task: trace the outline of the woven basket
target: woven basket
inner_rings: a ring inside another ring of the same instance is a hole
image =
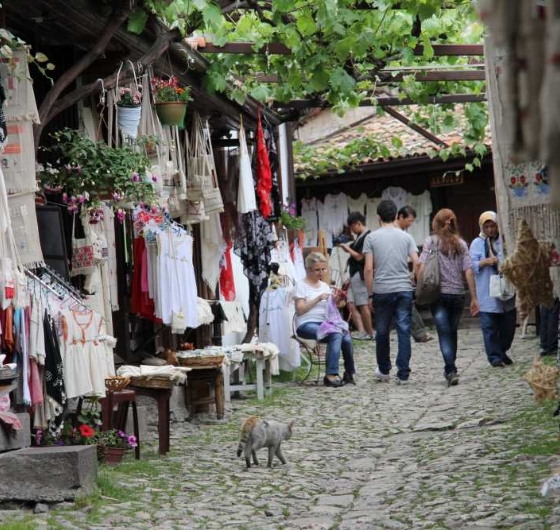
[[[122,390],[130,383],[130,379],[128,377],[118,376],[107,378],[105,380],[105,384],[107,391],[113,392],[117,391]]]
[[[180,366],[191,367],[206,367],[210,368],[213,367],[217,368],[222,366],[224,358],[224,355],[220,355],[216,356],[194,356],[182,358],[179,355],[177,358]]]
[[[130,384],[134,386],[146,388],[159,388],[168,389],[173,387],[173,381],[167,377],[154,375],[152,376],[132,376],[130,379]]]

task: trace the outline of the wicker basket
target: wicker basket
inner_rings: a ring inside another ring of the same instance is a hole
[[[180,366],[189,367],[193,367],[218,368],[222,366],[224,358],[224,355],[220,355],[216,356],[197,356],[183,357],[177,356],[178,361]]]
[[[117,391],[122,390],[130,383],[130,379],[128,377],[118,376],[107,378],[105,380],[105,384],[107,391],[113,392]]]
[[[132,376],[130,379],[130,384],[134,386],[146,388],[158,388],[167,389],[172,388],[173,382],[170,378],[163,376],[154,375],[150,376]]]

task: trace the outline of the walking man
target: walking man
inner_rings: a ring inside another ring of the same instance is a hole
[[[409,366],[411,354],[411,316],[413,301],[413,291],[408,264],[410,258],[415,269],[418,263],[417,247],[412,237],[395,225],[397,209],[393,201],[383,199],[376,210],[381,228],[367,235],[363,250],[365,258],[364,274],[368,295],[373,300],[370,304],[375,312],[376,348],[377,366],[375,374],[379,381],[389,381],[391,368],[390,349],[390,332],[392,320],[395,320],[398,342],[398,351],[396,359],[397,373],[397,384],[408,384],[410,370]]]
[[[347,219],[347,225],[357,238],[350,244],[340,244],[341,248],[346,252],[350,254],[348,261],[348,265],[350,280],[350,286],[349,301],[351,301],[359,313],[363,324],[364,332],[354,337],[360,340],[373,340],[373,331],[371,314],[371,310],[369,306],[368,294],[364,278],[364,256],[362,252],[366,238],[370,232],[367,228],[365,222],[365,216],[359,212],[351,212]],[[355,309],[351,306],[352,313]]]
[[[415,342],[428,342],[434,338],[428,333],[423,320],[415,304],[413,304],[412,315],[411,333]],[[399,228],[407,232],[408,230],[416,220],[416,212],[413,207],[409,205],[406,205],[398,210],[396,224]]]

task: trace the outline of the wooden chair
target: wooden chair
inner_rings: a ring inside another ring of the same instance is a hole
[[[299,383],[303,384],[310,376],[315,366],[317,369],[317,376],[315,384],[319,384],[322,372],[325,366],[325,350],[324,345],[317,341],[312,339],[306,339],[302,338],[297,335],[296,320],[295,314],[292,323],[292,338],[300,345],[300,353],[303,360],[307,367],[307,373]]]

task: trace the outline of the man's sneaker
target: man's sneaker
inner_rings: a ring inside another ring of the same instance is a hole
[[[396,384],[401,385],[407,385],[409,384],[409,380],[407,379],[401,379],[397,377],[395,380]]]
[[[389,382],[391,378],[390,374],[384,374],[378,369],[380,368],[376,368],[375,373],[375,377],[376,377],[378,381],[385,382]]]
[[[444,375],[448,385],[448,387],[457,385],[459,381],[459,378],[457,372],[450,372]]]

